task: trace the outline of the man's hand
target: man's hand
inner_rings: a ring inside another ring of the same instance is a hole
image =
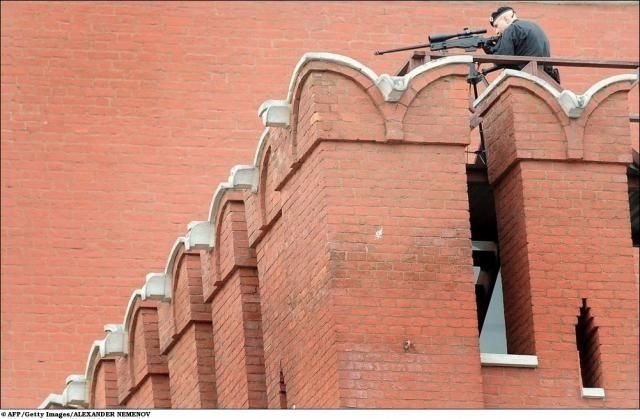
[[[493,37],[488,39],[483,43],[482,47],[485,53],[488,54],[493,54],[495,47],[497,43],[498,39],[497,37]]]

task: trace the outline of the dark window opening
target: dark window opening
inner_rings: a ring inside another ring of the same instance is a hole
[[[598,334],[598,328],[595,324],[595,320],[591,313],[591,309],[587,305],[587,299],[582,299],[582,304],[575,328],[577,349],[579,354],[580,364],[580,369],[583,388],[602,388],[602,376],[600,360],[600,346]]]
[[[478,164],[467,164],[467,180],[470,216],[471,232],[471,237],[473,241],[485,241],[498,242],[497,221],[493,189],[489,183],[487,177],[487,167],[479,162]]]
[[[482,353],[507,353],[502,287],[500,273],[500,263],[498,255],[498,239],[496,215],[493,190],[488,181],[486,166],[477,160],[475,164],[467,164],[467,178],[472,245],[472,252],[474,271],[474,281],[480,349]]]
[[[473,253],[472,251],[475,279],[475,292],[477,312],[478,329],[479,335],[482,331],[496,283],[499,271],[499,262],[494,242],[474,242]]]
[[[632,242],[634,247],[640,247],[640,159],[637,151],[632,150],[633,162],[627,169],[628,187],[630,213],[631,231]]]
[[[282,370],[280,370],[280,380],[279,384],[280,388],[279,394],[280,402],[280,408],[283,409],[287,409],[287,399],[286,386],[284,378],[284,375]]]

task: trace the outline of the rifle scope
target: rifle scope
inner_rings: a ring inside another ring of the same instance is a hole
[[[473,35],[486,33],[488,31],[485,29],[478,29],[469,31],[468,28],[464,28],[464,32],[455,34],[443,34],[429,35],[428,38],[431,43],[436,43],[445,41],[452,38],[461,37],[467,37]]]

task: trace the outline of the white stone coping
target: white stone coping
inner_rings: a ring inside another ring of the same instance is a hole
[[[515,77],[528,80],[546,90],[556,99],[566,115],[570,118],[579,118],[593,96],[608,86],[616,83],[625,82],[635,82],[638,78],[637,74],[624,74],[608,77],[594,84],[583,95],[578,95],[569,90],[558,91],[555,87],[543,79],[526,72],[510,69],[505,69],[480,95],[473,103],[474,109],[485,101],[484,100],[506,80],[510,77]]]
[[[502,367],[537,368],[538,364],[538,357],[534,355],[522,355],[504,354],[484,353],[480,353],[481,363],[482,367],[491,367],[493,366]]]
[[[439,67],[452,64],[467,63],[472,63],[474,58],[469,55],[453,55],[430,61],[420,66],[403,76],[391,76],[387,74],[383,74],[379,76],[369,67],[349,57],[337,54],[325,52],[310,52],[304,54],[296,66],[292,75],[290,82],[286,101],[267,101],[263,105],[269,102],[284,104],[292,104],[296,82],[300,72],[306,63],[313,61],[324,61],[337,64],[357,71],[372,81],[378,88],[387,102],[395,102],[399,101],[402,95],[414,78],[423,73]]]
[[[104,344],[102,347],[103,351],[101,354],[102,357],[110,355],[120,355],[124,353],[124,347],[125,340],[124,329],[124,325],[120,324],[106,324],[104,327],[104,331],[108,333],[104,339],[103,338]]]
[[[131,323],[133,315],[133,310],[135,306],[136,301],[142,297],[142,289],[137,289],[133,291],[126,308],[123,324],[123,327],[125,336],[125,340],[128,340],[128,332],[130,331]],[[128,342],[125,342],[124,347],[126,354],[128,351]]]
[[[364,65],[356,60],[349,57],[337,54],[325,52],[308,52],[303,55],[294,69],[290,82],[286,102],[291,104],[293,99],[295,86],[298,76],[305,64],[312,61],[323,61],[335,63],[355,70],[362,74],[373,82],[375,82],[378,77],[376,73],[368,67]]]
[[[290,105],[286,100],[267,100],[261,104],[258,111],[258,115],[262,120],[264,127],[288,127],[290,124],[290,116],[291,112]]]
[[[356,70],[374,83],[380,91],[386,102],[395,102],[399,101],[413,79],[421,74],[436,68],[452,64],[473,63],[473,58],[469,55],[453,55],[430,61],[420,66],[403,76],[391,76],[387,74],[378,75],[371,69],[365,65],[349,57],[337,54],[325,52],[309,52],[304,54],[295,67],[290,80],[287,96],[286,100],[267,100],[258,107],[258,114],[266,128],[260,137],[256,151],[252,168],[259,170],[266,143],[269,137],[269,127],[288,127],[290,123],[292,105],[297,79],[305,64],[314,61],[323,61],[337,64],[344,67]],[[256,173],[253,180],[252,192],[257,192],[260,173]],[[222,184],[217,189],[224,189],[226,184]],[[213,213],[213,202],[209,212]],[[209,221],[213,220],[210,214]]]
[[[259,140],[254,157],[253,165],[258,171],[260,167],[262,162],[262,155],[263,157],[265,147],[270,135],[270,131],[267,127],[262,133]],[[258,183],[259,178],[256,178],[256,183],[254,192],[257,191]],[[259,172],[256,176],[259,177]]]
[[[126,339],[124,333],[124,325],[120,324],[106,324],[103,329],[108,333],[105,338],[101,340],[95,340],[92,345],[88,357],[84,377],[86,377],[87,387],[93,377],[94,369],[99,355],[102,358],[109,355],[122,355],[126,353],[125,343]]]
[[[184,237],[184,245],[186,250],[194,249],[198,250],[203,249],[209,249],[211,242],[211,224],[207,221],[192,221],[187,226],[187,233]]]
[[[147,274],[145,278],[145,283],[141,289],[140,298],[143,300],[152,299],[170,302],[172,296],[171,283],[170,275],[163,273],[152,273]]]
[[[604,399],[605,397],[605,390],[602,388],[586,388],[582,387],[581,392],[582,398],[599,399]]]
[[[255,166],[245,165],[237,165],[232,168],[228,180],[219,184],[214,193],[209,208],[208,223],[212,226],[211,230],[211,235],[209,243],[210,248],[215,247],[215,227],[217,223],[216,217],[221,205],[223,197],[227,190],[244,190],[248,189],[254,191],[257,187],[258,175],[258,171]]]
[[[75,375],[69,375],[66,379],[66,387],[62,394],[62,398],[63,406],[80,406],[85,407],[87,404],[87,394],[86,387],[87,381],[85,375],[73,374]]]
[[[38,409],[46,409],[51,408],[64,407],[62,394],[52,393],[50,393],[45,399],[38,407]]]
[[[403,76],[391,76],[387,74],[383,74],[379,76],[369,67],[349,57],[337,54],[325,52],[310,52],[304,54],[297,64],[293,72],[289,85],[287,99],[283,101],[278,101],[270,100],[263,103],[259,109],[259,116],[263,113],[267,107],[276,105],[283,110],[285,105],[291,105],[294,98],[296,82],[301,71],[305,64],[312,61],[323,61],[337,64],[357,71],[369,79],[376,85],[387,102],[398,102],[414,78],[423,73],[439,67],[452,64],[467,63],[473,63],[473,58],[469,55],[453,55],[430,61],[420,66]],[[292,108],[288,106],[289,112]]]
[[[461,63],[466,64],[473,63],[473,57],[470,55],[466,55],[463,54],[459,55],[452,55],[434,60],[432,60],[424,64],[417,67],[410,72],[403,76],[409,81],[421,74],[436,68],[441,67],[452,64],[459,64]]]

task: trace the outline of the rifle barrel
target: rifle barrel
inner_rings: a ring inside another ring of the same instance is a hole
[[[382,55],[388,53],[404,51],[415,49],[424,48],[428,48],[432,45],[430,43],[428,44],[422,44],[405,47],[398,48],[385,50],[379,50],[374,52],[374,55]]]

